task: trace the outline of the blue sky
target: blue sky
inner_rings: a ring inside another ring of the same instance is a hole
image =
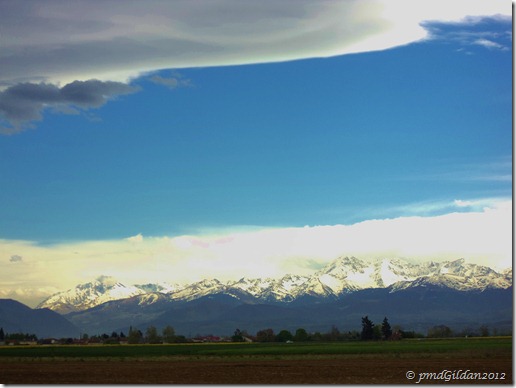
[[[343,225],[405,217],[435,217],[455,213],[479,213],[512,199],[512,25],[509,5],[493,2],[493,12],[464,7],[455,15],[447,15],[443,6],[428,7],[431,23],[422,15],[415,15],[408,33],[391,41],[380,17],[355,8],[343,19],[378,22],[378,40],[385,34],[386,43],[378,44],[361,43],[360,28],[355,34],[344,28],[341,51],[334,48],[340,44],[329,21],[328,35],[312,33],[310,28],[294,42],[277,40],[278,50],[248,47],[249,41],[234,46],[232,29],[226,37],[224,13],[214,15],[222,21],[209,35],[183,42],[195,55],[182,61],[182,46],[177,47],[179,60],[152,64],[152,58],[129,66],[125,51],[113,49],[113,58],[80,56],[74,64],[65,53],[92,50],[105,32],[107,41],[114,33],[92,14],[82,20],[96,38],[88,40],[77,30],[75,49],[55,48],[45,41],[60,32],[56,22],[72,10],[50,1],[47,11],[37,10],[37,3],[28,2],[26,11],[14,3],[3,2],[7,14],[41,22],[16,41],[18,29],[8,24],[5,50],[12,50],[0,60],[7,72],[0,75],[0,203],[0,236],[4,261],[15,262],[29,260],[13,242],[42,247],[103,241],[123,241],[131,236],[169,237],[222,234],[237,231]],[[42,63],[40,68],[17,52],[27,47],[47,47],[55,58]],[[196,54],[219,31],[227,46],[217,43],[227,55]],[[111,2],[104,2],[112,21],[139,20],[138,12],[124,14]],[[314,27],[333,14],[332,7],[347,7],[345,2],[324,3],[314,16]],[[274,5],[259,6],[265,22],[275,26]],[[134,32],[134,39],[146,42],[149,25],[141,15],[142,33]],[[234,16],[250,17],[245,5],[230,2],[225,6],[237,8]],[[195,25],[194,10],[174,2]],[[254,34],[256,41],[271,39],[273,31]],[[289,26],[279,27],[276,36],[289,36]],[[279,2],[287,14],[294,6]],[[355,46],[346,48],[347,37]],[[488,2],[469,2],[488,7]],[[306,24],[312,22],[307,10]]]
[[[446,39],[450,31],[472,32],[475,28],[441,26],[442,38],[377,52],[278,63],[160,71],[161,78],[181,77],[186,86],[173,88],[151,82],[152,75],[132,81],[140,90],[78,115],[64,115],[47,110],[34,129],[0,139],[3,189],[1,193],[3,220],[0,231],[3,237],[42,240],[124,237],[139,233],[158,235],[190,231],[205,227],[244,225],[283,226],[326,225],[361,221],[368,218],[397,216],[391,209],[407,203],[511,196],[511,180],[491,178],[485,174],[511,175],[511,92],[512,51],[488,48]],[[510,23],[484,22],[482,31],[499,32],[498,43],[509,49],[511,40],[503,34],[511,28]]]

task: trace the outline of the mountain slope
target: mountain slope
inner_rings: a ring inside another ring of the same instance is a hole
[[[7,333],[24,333],[35,334],[39,338],[44,338],[55,337],[59,338],[66,337],[79,337],[80,333],[79,329],[62,316],[55,312],[48,309],[32,309],[25,305],[11,299],[0,299],[0,326]]]
[[[468,327],[477,329],[483,324],[493,327],[511,328],[512,318],[512,287],[507,289],[487,289],[483,291],[460,291],[444,287],[430,286],[426,285],[404,289],[393,293],[391,288],[366,289],[347,294],[337,300],[314,303],[297,304],[289,303],[280,304],[252,303],[245,303],[234,297],[222,293],[206,296],[190,301],[174,301],[165,299],[161,302],[150,305],[142,304],[139,296],[122,301],[109,302],[86,311],[68,314],[67,318],[86,332],[96,332],[127,331],[130,325],[143,331],[151,325],[160,329],[168,325],[174,327],[177,333],[188,336],[200,334],[231,335],[235,329],[239,328],[253,334],[262,329],[272,328],[276,332],[285,329],[293,332],[298,328],[302,327],[311,332],[317,331],[326,332],[335,324],[341,331],[360,330],[361,317],[367,315],[376,323],[380,323],[386,315],[393,325],[400,325],[406,330],[414,330],[424,333],[432,326],[444,324],[458,330]],[[505,322],[505,326],[500,326],[500,322]]]

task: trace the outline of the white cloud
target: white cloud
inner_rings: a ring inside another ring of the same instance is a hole
[[[341,255],[353,255],[364,258],[383,257],[402,257],[415,260],[439,260],[463,258],[498,269],[510,268],[512,261],[512,204],[510,200],[491,203],[479,201],[471,201],[488,205],[484,209],[465,212],[456,212],[430,217],[417,216],[365,221],[351,225],[318,226],[298,228],[270,228],[227,231],[217,233],[168,237],[144,237],[140,234],[126,239],[111,241],[93,241],[44,246],[24,241],[0,240],[0,279],[3,294],[23,289],[28,300],[28,290],[66,289],[104,274],[129,284],[161,281],[176,282],[190,282],[213,276],[222,280],[237,279],[241,277],[278,277],[286,273],[308,274]],[[10,258],[14,252],[24,258],[23,265],[13,265],[3,257]],[[459,208],[469,201],[458,201]]]
[[[485,39],[479,39],[475,41],[474,44],[480,45],[489,49],[503,49],[506,48],[502,45],[498,43],[491,40]]]
[[[143,236],[141,233],[134,236],[128,237],[127,240],[128,241],[135,243],[141,243],[143,240]]]
[[[473,205],[473,202],[471,201],[458,200],[454,200],[454,204],[459,207],[469,207]]]

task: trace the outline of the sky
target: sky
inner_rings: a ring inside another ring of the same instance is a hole
[[[512,266],[512,3],[498,0],[438,1],[399,0],[323,1],[132,1],[104,0],[93,5],[85,1],[0,1],[0,295],[34,305],[48,295],[107,274],[127,283],[190,282],[205,278],[278,277],[287,273],[310,274],[341,255],[368,258],[396,257],[438,261],[462,258],[500,270]]]

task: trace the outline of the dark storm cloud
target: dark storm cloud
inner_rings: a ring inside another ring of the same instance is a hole
[[[85,108],[94,107],[98,107],[102,105],[110,98],[117,95],[121,95],[134,92],[138,89],[123,83],[110,81],[104,82],[96,80],[91,80],[89,81],[75,81],[64,86],[60,91],[65,103],[70,103]]]
[[[0,113],[7,125],[0,126],[0,132],[5,134],[18,132],[30,126],[31,121],[40,120],[42,111],[48,108],[54,108],[63,112],[76,110],[72,108],[84,109],[97,108],[103,105],[108,100],[116,96],[135,92],[137,88],[123,83],[110,81],[104,82],[97,80],[88,81],[75,81],[60,88],[55,85],[44,83],[22,83],[9,87],[0,93]]]

